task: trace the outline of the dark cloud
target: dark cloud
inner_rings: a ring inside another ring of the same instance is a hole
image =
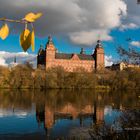
[[[139,18],[140,12],[140,4],[137,3],[137,0],[123,0],[126,2],[127,6],[127,16],[126,17],[122,19],[122,24],[124,25],[120,26],[125,28],[123,29],[134,29],[139,27],[140,25],[140,16]]]
[[[31,0],[1,0],[0,7],[0,17],[4,17],[19,19],[29,12],[41,12],[44,14],[43,15],[35,24],[36,29],[36,33],[41,36],[44,36],[49,34],[58,35],[68,36],[71,40],[73,42],[77,44],[88,45],[93,44],[97,38],[98,36],[97,34],[95,37],[95,33],[97,33],[101,34],[101,38],[104,40],[110,40],[111,38],[109,35],[110,30],[117,27],[121,25],[121,18],[126,16],[126,10],[127,10],[125,1],[119,0],[46,0],[37,0],[39,1]],[[85,36],[85,42],[84,40],[80,40],[79,38]],[[20,29],[25,27],[16,25],[21,28]],[[121,12],[121,17],[120,15]]]

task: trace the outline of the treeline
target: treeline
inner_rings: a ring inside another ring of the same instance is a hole
[[[128,69],[124,71],[114,71],[106,70],[98,72],[88,73],[83,69],[77,69],[73,72],[67,72],[61,67],[52,68],[47,70],[47,71],[43,69],[33,69],[31,65],[30,64],[26,64],[24,65],[18,65],[10,69],[6,67],[0,67],[0,88],[19,88],[17,89],[27,88],[32,89],[37,88],[41,89],[50,88],[57,88],[62,89],[69,88],[73,89],[88,88],[108,88],[108,87],[112,89],[140,89],[140,69]]]
[[[99,85],[106,85],[104,86],[108,85],[111,89],[115,90],[120,89],[125,89],[123,90],[130,89],[140,89],[140,68],[130,68],[126,69],[122,71],[109,71],[105,72],[98,82]]]

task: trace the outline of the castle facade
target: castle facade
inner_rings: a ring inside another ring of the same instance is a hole
[[[37,67],[41,66],[45,67],[46,71],[49,68],[55,67],[59,67],[59,66],[63,67],[66,71],[71,72],[75,71],[80,68],[85,69],[85,71],[90,72],[97,70],[104,69],[105,66],[104,61],[104,50],[99,39],[97,42],[97,45],[96,45],[94,53],[90,55],[84,53],[83,49],[80,50],[82,51],[78,54],[75,53],[71,54],[62,53],[58,53],[57,50],[54,45],[51,36],[50,38],[49,36],[48,41],[46,45],[46,48],[44,49],[41,47],[38,53],[37,60]]]

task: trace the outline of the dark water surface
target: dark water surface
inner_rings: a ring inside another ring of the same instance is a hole
[[[115,92],[84,90],[77,91],[67,90],[49,90],[45,91],[35,90],[36,91],[22,90],[23,91],[15,90],[12,91],[8,90],[1,90],[0,93],[0,139],[48,139],[54,139],[58,138],[64,139],[77,137],[87,139],[91,139],[92,135],[90,131],[95,124],[100,124],[104,123],[108,126],[112,126],[117,119],[127,110],[131,110],[131,112],[140,110],[140,95],[139,91],[135,91],[123,92],[119,91]],[[140,126],[137,126],[137,131],[140,130]]]

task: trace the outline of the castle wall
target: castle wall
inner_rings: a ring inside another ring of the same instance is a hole
[[[63,67],[66,71],[71,72],[72,72],[77,69],[79,68],[83,68],[88,72],[92,72],[95,68],[95,63],[92,59],[92,61],[88,60],[77,60],[69,59],[71,60],[59,59],[54,59],[50,60],[46,60],[46,69],[54,67],[58,67],[59,66]]]

